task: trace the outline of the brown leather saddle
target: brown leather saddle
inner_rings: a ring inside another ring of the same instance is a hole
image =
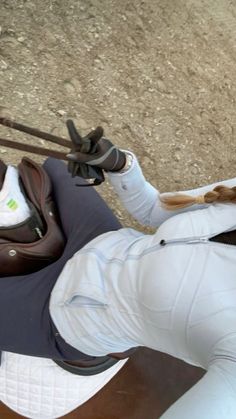
[[[50,180],[45,170],[39,164],[28,158],[24,157],[18,167],[21,187],[30,208],[30,215],[25,221],[10,227],[0,227],[0,276],[8,276],[25,274],[37,271],[48,265],[61,256],[64,248],[65,241],[64,236],[59,223],[54,202],[52,198],[52,188]],[[0,171],[2,175],[7,168],[4,163],[0,160]]]
[[[0,227],[0,276],[8,276],[26,274],[34,272],[41,269],[54,261],[61,256],[65,243],[64,237],[57,214],[55,204],[52,197],[52,187],[51,182],[46,172],[41,165],[26,157],[24,157],[18,167],[21,188],[24,195],[30,208],[30,215],[25,221],[10,227]],[[23,125],[2,117],[0,117],[0,124],[58,144],[71,149],[71,142],[67,140]],[[38,147],[1,138],[0,144],[12,148],[66,160],[66,153],[54,150],[49,150],[42,147]],[[0,159],[0,188],[2,187],[7,167],[4,162]]]

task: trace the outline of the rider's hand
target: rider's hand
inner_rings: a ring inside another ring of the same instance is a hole
[[[69,134],[74,146],[73,149],[67,156],[71,162],[76,162],[80,164],[86,163],[84,164],[91,166],[95,166],[106,171],[118,171],[122,169],[125,165],[126,161],[126,157],[125,153],[121,151],[115,146],[114,146],[110,140],[102,138],[103,134],[103,130],[101,127],[97,127],[94,131],[90,132],[87,136],[82,138],[77,131],[72,120],[67,120],[67,126]]]

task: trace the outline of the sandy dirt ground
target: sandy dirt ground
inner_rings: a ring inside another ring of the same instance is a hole
[[[236,2],[228,0],[136,0],[132,1],[98,0],[1,0],[0,7],[0,113],[19,121],[66,137],[65,120],[72,117],[83,134],[91,128],[101,124],[104,128],[106,136],[121,147],[133,150],[138,157],[148,179],[162,191],[190,188],[209,182],[236,175],[235,134],[236,123],[235,112],[236,89],[235,80],[236,44]],[[112,207],[124,225],[146,230],[137,225],[120,205],[111,188],[107,183],[97,188]],[[17,163],[23,154],[0,147],[0,156],[9,163]],[[0,137],[19,139],[25,138],[0,126]]]

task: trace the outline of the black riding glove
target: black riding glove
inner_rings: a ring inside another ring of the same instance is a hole
[[[96,178],[96,176],[89,176],[97,171],[101,173],[103,169],[105,171],[118,171],[122,169],[126,162],[126,155],[115,146],[108,139],[102,138],[103,130],[101,127],[97,127],[94,131],[90,132],[87,136],[82,138],[75,128],[73,121],[67,120],[67,126],[70,137],[74,145],[72,151],[66,156],[70,159],[69,166],[69,170],[73,176],[77,175],[86,178]]]
[[[87,153],[87,152],[94,153],[96,149],[96,142],[102,137],[103,133],[103,129],[100,127],[96,128],[96,130],[92,131],[84,137],[80,136],[75,127],[73,121],[69,120],[67,122],[67,126],[69,133],[73,146],[71,151],[68,156],[73,156],[78,152]],[[77,185],[78,186],[89,186],[101,184],[105,180],[102,169],[90,166],[85,163],[81,163],[76,160],[72,157],[68,164],[68,171],[71,173],[72,177],[78,176],[87,179],[95,179],[93,184],[88,183]],[[92,142],[93,139],[94,145]]]

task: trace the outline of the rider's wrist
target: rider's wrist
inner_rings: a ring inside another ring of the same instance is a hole
[[[120,168],[119,173],[124,173],[128,171],[131,167],[132,166],[133,158],[132,154],[131,154],[127,152],[123,153],[125,154],[125,163],[121,169]]]
[[[115,172],[120,173],[120,172],[126,165],[126,153],[120,150],[118,150],[118,161],[116,163],[113,167],[113,168],[108,171],[112,172]]]

